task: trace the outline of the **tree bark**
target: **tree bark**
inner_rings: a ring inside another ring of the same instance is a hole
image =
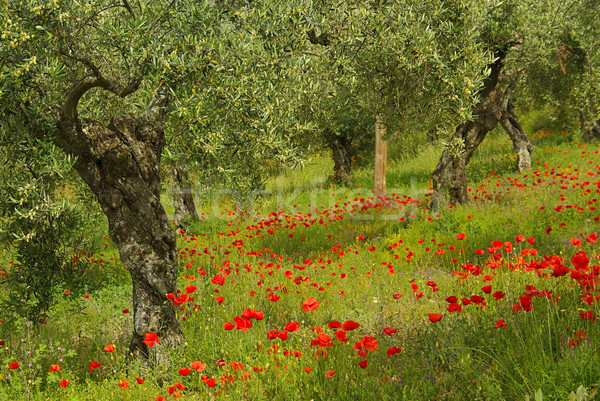
[[[491,72],[485,81],[479,96],[479,103],[474,111],[475,119],[464,123],[458,126],[451,140],[444,150],[432,176],[433,182],[433,200],[432,204],[433,210],[437,212],[441,204],[464,204],[469,202],[467,187],[466,168],[474,152],[483,140],[488,132],[496,127],[502,116],[502,107],[503,93],[500,87],[500,73],[507,53],[506,49],[498,49],[495,55],[495,60],[490,66]]]
[[[182,166],[173,165],[172,170],[172,185],[173,197],[174,215],[173,219],[177,227],[184,228],[187,221],[199,221],[199,218],[196,209],[189,179],[189,173],[186,167]]]
[[[351,154],[352,142],[343,136],[332,135],[328,143],[329,146],[332,151],[332,157],[334,161],[334,172],[330,177],[331,181],[347,185],[351,185],[350,175],[352,163]]]
[[[117,246],[124,267],[131,275],[133,286],[133,306],[134,328],[129,349],[130,356],[142,359],[149,358],[149,348],[143,343],[145,332],[157,333],[160,343],[154,346],[152,356],[159,365],[165,363],[166,351],[183,343],[184,337],[173,306],[166,298],[167,293],[175,293],[178,265],[175,233],[172,229],[160,200],[160,185],[159,166],[165,139],[163,130],[164,108],[159,105],[152,108],[149,115],[143,118],[120,115],[114,117],[106,127],[94,120],[80,121],[77,114],[77,104],[81,96],[88,90],[95,87],[103,88],[124,97],[132,91],[119,92],[114,84],[104,85],[105,80],[98,73],[96,82],[89,82],[84,91],[79,83],[73,88],[58,115],[55,143],[67,153],[78,157],[74,167],[95,195],[108,219],[110,236]]]
[[[502,116],[500,121],[502,126],[508,134],[513,144],[513,148],[517,153],[518,157],[517,164],[517,169],[520,171],[524,171],[531,168],[532,162],[531,153],[534,147],[520,124],[517,116],[514,111],[514,107],[510,99],[510,89],[505,92],[502,108]]]
[[[596,138],[600,138],[600,123],[596,119],[587,117],[583,111],[579,111],[580,119],[580,125],[584,141],[590,141]]]

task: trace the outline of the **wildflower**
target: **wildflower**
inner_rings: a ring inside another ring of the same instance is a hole
[[[399,348],[395,346],[394,346],[390,348],[389,348],[386,353],[388,358],[395,354],[400,353],[403,351]]]
[[[350,321],[345,321],[342,325],[343,330],[347,331],[354,330],[360,327],[360,324],[354,321],[348,320]]]
[[[289,322],[283,329],[289,332],[293,332],[299,330],[299,326],[298,322],[295,321]]]
[[[192,370],[191,368],[182,368],[178,370],[178,373],[183,376],[185,376],[189,375]]]
[[[428,316],[430,321],[434,323],[437,322],[439,322],[443,317],[443,315],[438,313],[429,313]]]
[[[92,371],[97,368],[100,368],[101,366],[101,364],[96,361],[93,361],[90,363],[89,370]]]
[[[195,361],[189,364],[195,370],[199,372],[201,372],[205,369],[207,365],[202,363],[199,361]]]
[[[148,347],[152,347],[154,345],[159,343],[159,339],[157,334],[153,333],[146,332],[144,335],[145,339],[142,342],[146,344]]]
[[[320,304],[314,297],[308,297],[301,306],[304,311],[307,312],[310,310],[315,310],[319,308]]]

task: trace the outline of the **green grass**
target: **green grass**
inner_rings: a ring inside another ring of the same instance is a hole
[[[89,299],[71,299],[66,296],[56,305],[46,325],[29,325],[25,321],[5,319],[0,334],[5,341],[0,374],[0,399],[79,400],[155,400],[158,395],[170,399],[169,387],[180,381],[188,389],[181,392],[181,400],[227,399],[344,400],[366,399],[423,400],[523,400],[541,391],[547,400],[564,400],[581,386],[589,392],[589,400],[598,399],[600,368],[597,362],[600,340],[599,323],[581,319],[579,312],[600,312],[599,302],[585,303],[583,284],[569,277],[548,277],[555,267],[535,270],[529,262],[556,254],[568,268],[578,250],[586,251],[592,265],[597,264],[598,245],[585,240],[598,230],[596,203],[599,175],[598,144],[579,145],[577,134],[547,132],[533,135],[535,167],[529,172],[517,173],[510,143],[498,131],[483,142],[468,169],[470,192],[476,199],[471,204],[442,210],[438,217],[427,208],[431,184],[429,178],[441,151],[439,147],[426,145],[415,159],[390,159],[387,175],[389,205],[380,205],[372,198],[372,169],[364,166],[353,171],[353,188],[337,187],[326,181],[333,164],[324,156],[315,156],[304,168],[270,178],[263,194],[235,201],[222,192],[207,197],[198,207],[205,218],[178,239],[183,255],[179,288],[195,284],[198,309],[186,303],[181,311],[187,345],[174,351],[168,370],[145,373],[123,362],[133,317],[121,310],[129,307],[131,291],[124,271],[115,262],[108,265],[114,285],[91,294]],[[253,320],[249,330],[224,330],[224,325],[249,308],[264,312],[263,320]],[[216,379],[216,387],[208,387],[197,372],[184,377],[176,372],[197,359],[208,364],[202,375]],[[462,312],[447,312],[447,297],[469,298],[483,295],[486,305],[462,305]],[[358,321],[360,328],[346,331],[347,342],[338,341],[328,322]],[[267,333],[296,320],[301,329],[288,333],[288,339],[268,339]],[[320,330],[331,338],[331,347],[310,346]],[[528,290],[535,309],[513,311]],[[311,296],[321,303],[318,309],[305,312],[300,306]],[[370,336],[378,345],[358,356],[357,343],[367,342]],[[505,295],[497,301],[481,289],[488,284]],[[427,318],[430,313],[444,314],[442,320],[434,324]],[[101,351],[106,344],[116,344],[116,354]],[[98,360],[103,366],[90,373],[89,362]],[[226,278],[222,286],[210,281],[217,274]],[[387,357],[386,350],[397,346],[403,352]],[[49,374],[49,365],[59,363],[62,371]],[[116,257],[113,247],[107,246],[104,258]],[[59,378],[71,380],[67,388],[58,387]],[[7,369],[13,360],[22,364],[18,370]],[[391,335],[382,334],[384,327],[398,330]],[[120,388],[117,380],[128,380],[128,388]],[[571,238],[580,239],[582,248],[572,245]],[[517,235],[536,240],[516,242]],[[512,242],[513,251],[504,250],[506,241]],[[500,318],[507,327],[493,328]],[[521,254],[534,247],[538,255]],[[145,376],[143,385],[134,379]],[[215,297],[225,297],[221,305]]]

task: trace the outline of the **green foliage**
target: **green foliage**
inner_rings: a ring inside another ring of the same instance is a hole
[[[13,261],[3,268],[1,281],[3,293],[2,302],[8,318],[19,316],[38,323],[45,317],[61,291],[68,290],[79,295],[103,285],[101,277],[92,273],[94,269],[90,260],[91,254],[97,247],[97,239],[85,237],[95,233],[93,214],[85,213],[71,201],[59,199],[54,191],[60,185],[67,185],[67,170],[72,163],[50,144],[34,140],[30,146],[19,144],[7,144],[0,157],[5,163],[0,173],[2,180],[0,187],[0,244],[9,251]]]

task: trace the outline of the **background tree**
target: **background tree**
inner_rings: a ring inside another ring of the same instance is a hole
[[[348,149],[356,148],[356,144],[373,144],[375,116],[379,115],[390,136],[413,135],[418,131],[428,131],[432,126],[443,131],[453,124],[468,118],[473,102],[473,95],[483,79],[480,72],[488,62],[488,55],[481,50],[473,31],[465,28],[472,24],[471,20],[479,18],[477,8],[467,1],[448,1],[438,2],[406,1],[390,3],[377,1],[359,2],[344,1],[317,7],[307,16],[310,42],[308,53],[314,56],[310,59],[308,72],[315,88],[305,99],[309,112],[304,114],[316,121],[322,140],[332,148],[335,164],[334,177],[348,182]]]
[[[518,169],[525,169],[531,165],[531,145],[518,121],[511,98],[515,96],[513,88],[522,78],[526,71],[532,71],[531,66],[554,51],[558,29],[566,15],[567,5],[556,2],[532,3],[507,1],[487,3],[479,8],[485,17],[470,28],[479,31],[479,40],[485,51],[493,54],[494,59],[483,72],[487,76],[484,85],[478,94],[478,106],[473,110],[474,119],[460,124],[450,139],[433,174],[434,194],[433,204],[436,211],[440,203],[466,203],[468,199],[465,169],[474,152],[485,137],[500,122],[508,133],[519,156]],[[535,75],[529,75],[526,80],[536,79]]]

